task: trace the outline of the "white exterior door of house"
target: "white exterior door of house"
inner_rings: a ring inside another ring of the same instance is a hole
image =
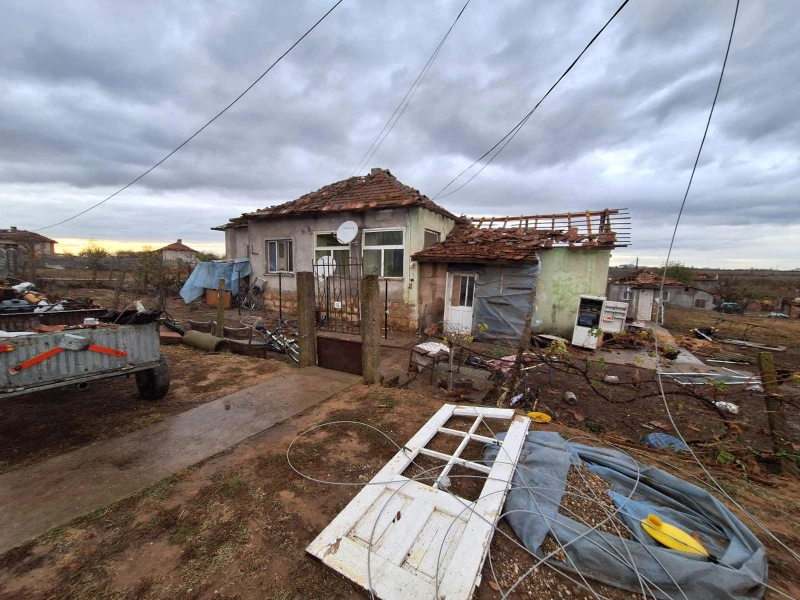
[[[653,289],[640,289],[639,292],[635,318],[637,320],[643,320],[648,321],[652,320],[653,304],[655,294]]]
[[[448,273],[447,280],[444,325],[445,331],[458,331],[471,330],[473,326],[473,308],[476,274],[460,274]]]

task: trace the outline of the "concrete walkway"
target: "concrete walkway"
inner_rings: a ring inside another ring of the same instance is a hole
[[[283,377],[275,378],[195,408],[125,436],[101,441],[87,447],[0,475],[0,554],[60,524],[131,495],[171,474],[216,454],[342,391],[360,379],[356,376],[314,367],[294,371]]]

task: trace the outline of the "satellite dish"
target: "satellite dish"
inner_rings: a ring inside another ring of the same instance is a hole
[[[316,275],[322,277],[329,277],[333,275],[336,268],[336,261],[330,256],[326,255],[321,257],[317,259],[316,264],[317,266],[316,271]]]
[[[352,221],[346,221],[339,226],[336,235],[337,240],[342,244],[346,244],[352,241],[356,236],[358,232],[358,225]]]

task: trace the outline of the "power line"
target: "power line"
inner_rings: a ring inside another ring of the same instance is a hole
[[[448,30],[418,75],[405,95],[370,146],[353,171],[351,177],[361,168],[367,165],[377,151],[388,136],[407,108],[423,81],[428,72],[432,66],[449,35],[469,4],[471,0],[467,0]]]
[[[158,167],[187,144],[233,106],[247,93],[286,56],[301,42],[329,15],[344,1],[338,0],[325,14],[282,54],[253,82],[231,102],[201,127],[168,154],[143,173],[123,187],[101,201],[78,213],[68,218],[53,224],[34,230],[37,232],[57,226],[77,218],[105,203],[136,183]]]
[[[536,104],[507,134],[478,159],[454,178],[434,196],[434,200],[440,197],[446,197],[455,193],[471,182],[476,177],[489,165],[518,133],[541,104],[580,60],[584,54],[622,10],[628,4],[629,0],[625,0],[603,26],[593,37],[565,71]],[[496,148],[497,150],[485,164],[471,177],[464,183],[444,196],[441,194],[468,171],[481,161],[492,153]]]
[[[719,94],[728,59],[736,24],[740,2],[737,0],[729,37],[723,62],[715,93],[704,131],[687,186],[686,190],[679,209],[665,261],[662,280],[659,290],[659,308],[663,311],[663,291],[669,263],[677,232],[704,145]],[[800,555],[783,542],[756,517],[739,503],[721,486],[686,442],[669,408],[661,377],[661,373],[658,369],[661,357],[657,354],[656,365],[656,374],[659,390],[666,413],[678,437],[683,441],[692,457],[697,463],[719,492],[723,494],[732,504],[738,508],[747,516],[765,533],[783,548],[788,551],[793,558],[800,561]],[[658,329],[655,329],[655,346],[658,347]]]

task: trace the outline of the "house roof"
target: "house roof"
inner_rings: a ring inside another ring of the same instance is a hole
[[[375,209],[402,207],[422,207],[455,220],[459,218],[435,203],[415,189],[400,182],[387,169],[373,168],[369,175],[352,177],[323,187],[316,191],[306,194],[295,200],[255,211],[230,220],[227,224],[212,228],[216,230],[222,230],[238,226],[251,219],[277,218],[287,216],[313,215],[337,212],[360,212]]]
[[[518,217],[476,218],[459,223],[444,240],[412,255],[411,259],[420,262],[475,263],[499,262],[537,263],[536,253],[540,250],[556,247],[588,249],[609,249],[623,245],[623,239],[610,227],[628,218],[622,214],[625,209],[607,209],[602,211],[553,215],[538,215]]]
[[[4,241],[23,242],[52,243],[57,243],[59,242],[37,233],[24,230],[14,229],[0,229],[0,239]]]
[[[667,287],[671,286],[692,287],[680,281],[663,276],[649,271],[640,270],[612,280],[611,284],[626,284],[631,287],[646,288],[660,288],[662,284]]]
[[[161,248],[158,251],[170,250],[175,251],[182,251],[195,252],[197,251],[183,244],[181,240],[178,241]]]

